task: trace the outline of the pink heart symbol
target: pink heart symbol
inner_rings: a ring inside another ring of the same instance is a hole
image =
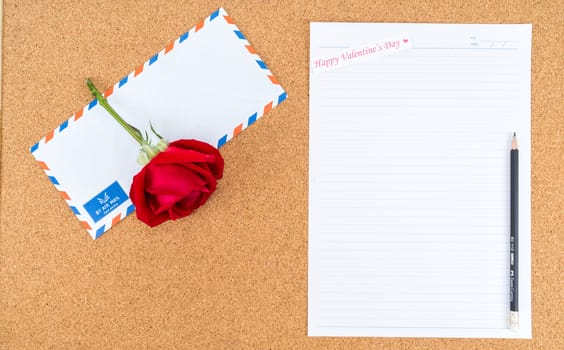
[[[406,43],[408,42],[408,39],[403,39],[403,42]]]

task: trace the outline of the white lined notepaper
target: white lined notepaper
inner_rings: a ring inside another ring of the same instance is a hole
[[[370,58],[348,66],[310,74],[309,270],[308,335],[330,336],[521,337],[531,337],[530,280],[530,25],[457,25],[401,24],[311,23],[310,61],[371,42],[406,34],[410,37],[412,48],[385,56]],[[514,333],[508,329],[509,299],[508,253],[509,241],[509,146],[513,131],[517,132],[520,145],[520,330]]]

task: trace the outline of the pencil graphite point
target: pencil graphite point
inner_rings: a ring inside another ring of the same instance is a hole
[[[516,137],[516,133],[514,131],[511,144],[511,148],[512,150],[516,150],[518,149],[518,145]]]

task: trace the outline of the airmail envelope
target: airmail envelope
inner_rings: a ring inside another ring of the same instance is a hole
[[[169,141],[180,139],[198,139],[220,147],[266,113],[286,99],[286,93],[223,8],[220,8],[104,92],[109,104],[129,123],[141,130],[150,130],[150,122],[159,134]],[[142,167],[136,162],[139,145],[94,99],[33,146],[31,152],[56,188],[91,236],[97,238],[135,209],[128,196],[133,177]]]

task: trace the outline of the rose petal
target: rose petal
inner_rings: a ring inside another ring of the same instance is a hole
[[[150,207],[154,214],[158,215],[162,213],[167,211],[170,207],[174,206],[178,200],[178,196],[174,195],[159,195],[147,194],[147,201]]]
[[[169,212],[172,218],[176,217],[177,218],[183,217],[189,215],[192,211],[200,206],[200,200],[203,194],[202,192],[193,192],[178,202],[177,201],[176,205],[170,208]]]
[[[146,176],[145,185],[145,190],[150,193],[156,195],[168,195],[177,196],[176,200],[183,198],[186,194],[199,189],[205,184],[205,180],[196,172],[182,164],[149,164]]]
[[[215,162],[216,155],[211,154],[207,154],[203,153],[193,150],[188,150],[169,148],[165,151],[160,153],[151,160],[150,164],[168,164],[187,163],[185,162],[194,163],[210,163]]]
[[[152,210],[150,206],[147,201],[148,199],[144,190],[143,185],[143,181],[145,176],[145,172],[143,170],[135,176],[130,191],[130,200],[134,203],[136,210],[136,215],[139,220],[145,223],[151,227],[154,227],[168,220],[168,216],[166,214],[162,215],[156,215]]]
[[[220,153],[218,149],[211,145],[207,143],[201,141],[195,140],[189,139],[191,140],[178,140],[173,142],[168,146],[174,149],[189,149],[198,151],[202,153],[214,155],[216,159],[210,163],[210,168],[216,179],[221,179],[223,174],[224,166],[224,160]]]
[[[183,166],[187,170],[196,173],[201,176],[202,181],[207,185],[208,190],[215,191],[217,184],[216,178],[214,176],[208,169],[204,168],[199,164],[184,163],[179,165]]]
[[[181,179],[167,179],[167,183],[163,184],[167,187],[161,186],[156,189],[147,187],[147,192],[153,200],[149,202],[152,209],[156,214],[159,214],[166,211],[174,206],[179,201],[186,196],[186,193],[198,192],[201,188],[205,188],[206,184],[198,175],[185,169],[185,176]],[[175,193],[172,191],[178,191]]]

